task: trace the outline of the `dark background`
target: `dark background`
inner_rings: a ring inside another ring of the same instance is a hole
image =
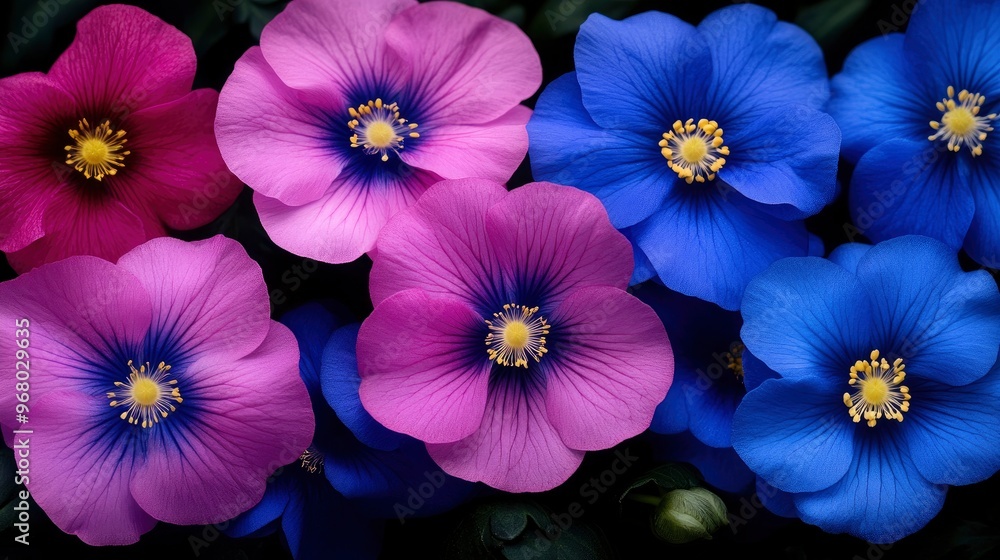
[[[782,520],[753,505],[753,496],[724,495],[731,512],[747,522],[721,529],[713,540],[673,546],[654,539],[643,511],[629,508],[619,515],[618,497],[630,481],[655,465],[649,442],[641,437],[618,446],[641,458],[593,505],[588,504],[579,523],[604,539],[616,558],[737,557],[759,554],[788,559],[970,558],[989,554],[1000,541],[997,515],[992,507],[999,491],[996,478],[981,484],[950,489],[943,511],[924,529],[891,546],[874,546],[852,537],[831,535],[797,521]],[[202,239],[220,232],[241,242],[262,267],[271,292],[274,316],[311,299],[333,298],[345,304],[361,321],[371,310],[366,284],[371,261],[365,257],[345,265],[326,265],[289,254],[271,243],[258,222],[247,188],[234,206],[209,226],[176,234],[183,239]],[[77,558],[198,558],[240,560],[290,558],[279,534],[257,539],[230,539],[210,528],[172,526],[161,523],[132,547],[90,548],[73,536],[61,533],[35,505],[32,509],[30,548],[13,544],[14,530],[0,531],[0,554],[14,558],[56,551]],[[648,0],[468,0],[473,4],[517,22],[530,36],[542,57],[544,85],[573,68],[573,47],[576,28],[594,10],[618,18],[648,10],[667,11],[695,24],[712,11],[733,3],[715,0],[687,1]],[[142,7],[191,35],[199,58],[195,87],[221,88],[240,55],[256,43],[260,27],[285,4],[284,0],[150,0],[126,2]],[[775,11],[782,20],[798,22],[815,36],[823,48],[830,74],[838,72],[851,49],[862,41],[890,31],[903,30],[916,0],[831,0],[819,2],[757,1]],[[38,0],[3,0],[0,9],[0,77],[28,71],[45,71],[73,39],[75,22],[96,5],[107,3],[94,0],[46,0],[59,6],[59,12],[26,43],[13,50],[8,33],[22,34],[23,17],[31,18],[40,9]],[[455,529],[468,520],[474,507],[497,500],[487,496],[462,509],[435,518],[387,522],[381,559],[444,558],[445,547],[460,537]],[[616,455],[611,451],[589,453],[580,471],[558,489],[528,498],[556,513],[566,512],[571,503],[581,501],[581,486],[611,467]],[[850,220],[844,195],[807,223],[812,231],[822,237],[828,250],[851,239],[843,226]],[[509,182],[513,187],[533,180],[526,161]],[[14,277],[14,273],[0,258],[0,281]],[[851,169],[842,161],[840,180],[846,186]],[[330,543],[330,557],[337,558],[337,542]],[[537,95],[525,102],[532,107]]]

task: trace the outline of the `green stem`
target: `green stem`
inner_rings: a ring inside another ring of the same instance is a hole
[[[628,499],[638,502],[656,506],[660,504],[662,498],[641,494],[629,493],[627,496]]]

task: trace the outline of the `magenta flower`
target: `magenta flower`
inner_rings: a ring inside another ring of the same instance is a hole
[[[509,491],[543,491],[562,483],[577,469],[586,450],[606,449],[645,430],[672,382],[673,357],[665,329],[653,310],[625,291],[634,265],[629,241],[614,229],[599,199],[581,190],[537,182],[507,193],[503,186],[480,178],[441,182],[382,229],[369,284],[375,309],[359,330],[357,354],[362,383],[359,391],[365,408],[387,428],[424,440],[432,458],[449,474]]]
[[[0,350],[5,360],[20,359],[19,371],[27,370],[28,418],[15,419],[15,364],[11,360],[4,369],[0,416],[7,444],[30,439],[30,473],[24,480],[32,497],[58,527],[92,545],[133,544],[159,520],[177,524],[220,523],[254,506],[263,496],[267,478],[279,467],[295,460],[311,443],[314,419],[307,390],[298,373],[298,346],[289,328],[269,319],[269,300],[261,269],[235,241],[219,236],[192,244],[169,238],[152,240],[127,253],[115,264],[90,256],[77,256],[46,265],[0,285],[0,321],[10,329],[0,340]],[[12,434],[17,427],[31,434]]]
[[[263,225],[275,243],[296,254],[331,263],[351,262],[374,247],[377,234],[391,216],[412,204],[431,184],[443,179],[481,177],[506,182],[528,151],[525,125],[532,111],[517,104],[533,94],[541,83],[540,60],[528,37],[513,24],[481,10],[453,2],[418,3],[414,0],[295,0],[263,29],[260,48],[252,48],[240,59],[222,91],[216,129],[222,154],[232,171],[256,191],[254,200]]]
[[[93,255],[112,261],[148,239],[166,235],[166,229],[189,229],[209,223],[234,201],[242,186],[228,171],[217,149],[212,128],[218,93],[209,89],[191,90],[197,62],[191,42],[182,32],[139,8],[123,5],[98,7],[79,21],[75,40],[46,73],[25,73],[0,79],[0,248],[18,273],[72,255]]]

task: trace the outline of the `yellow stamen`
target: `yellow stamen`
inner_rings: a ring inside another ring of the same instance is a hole
[[[932,121],[928,124],[936,132],[927,138],[932,141],[940,140],[946,142],[948,150],[958,153],[963,145],[967,145],[973,157],[981,155],[983,151],[983,142],[994,129],[990,123],[997,118],[997,114],[993,113],[984,116],[979,114],[986,97],[976,93],[971,93],[967,90],[958,91],[957,104],[955,97],[955,89],[952,85],[947,88],[947,97],[936,103],[936,108],[943,113],[940,121]]]
[[[682,123],[679,119],[673,123],[672,130],[665,132],[658,144],[662,155],[668,162],[670,168],[689,184],[696,182],[702,183],[713,180],[718,172],[727,163],[724,157],[730,154],[729,148],[723,145],[723,131],[714,120],[700,119],[696,125],[693,118]]]
[[[324,465],[324,456],[312,446],[310,446],[302,453],[299,459],[301,467],[312,474],[321,473]]]
[[[118,391],[106,393],[107,398],[112,399],[109,403],[111,407],[124,406],[128,408],[118,417],[142,428],[149,428],[176,410],[176,406],[172,402],[179,403],[183,402],[176,379],[167,380],[171,367],[160,361],[156,371],[152,370],[148,362],[136,370],[131,359],[127,364],[130,372],[126,381],[113,383],[121,392],[121,400],[118,400]]]
[[[400,117],[400,112],[396,103],[385,104],[380,98],[360,105],[356,108],[352,107],[347,109],[351,119],[346,123],[351,131],[350,142],[351,147],[364,149],[365,153],[372,155],[379,154],[382,161],[388,161],[390,152],[397,153],[402,150],[405,137],[418,138],[420,134],[412,130],[419,126]]]
[[[486,337],[487,353],[490,360],[504,366],[523,367],[527,369],[529,356],[538,362],[547,351],[545,345],[550,326],[544,318],[533,316],[539,311],[538,307],[531,308],[511,303],[504,305],[502,311],[493,314],[494,319],[485,321],[490,331]]]
[[[843,393],[843,402],[849,409],[849,414],[855,423],[859,423],[863,417],[869,427],[874,427],[878,419],[887,418],[902,422],[904,413],[909,410],[911,397],[908,387],[901,385],[905,377],[903,358],[898,358],[891,364],[884,358],[880,359],[878,349],[871,351],[870,361],[859,360],[850,368],[848,384],[856,389],[854,393]]]
[[[127,141],[125,130],[113,131],[108,120],[92,129],[87,119],[83,119],[78,122],[78,129],[72,129],[67,132],[75,144],[64,146],[67,153],[67,164],[83,174],[88,179],[93,179],[100,181],[106,176],[113,176],[117,174],[119,168],[123,168],[125,156],[130,155],[130,151],[123,150],[124,146]]]
[[[744,377],[743,362],[743,353],[745,349],[745,344],[738,342],[734,344],[729,352],[725,353],[727,363],[726,367],[732,371],[738,379],[742,381]]]

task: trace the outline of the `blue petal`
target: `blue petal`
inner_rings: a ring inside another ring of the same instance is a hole
[[[868,251],[873,246],[863,243],[847,243],[836,247],[827,258],[831,261],[841,266],[851,273],[856,273],[858,264],[860,260]]]
[[[653,279],[656,275],[655,270],[646,256],[637,245],[633,242],[632,246],[634,259],[634,268],[632,276],[629,282],[629,286],[635,286],[643,282]],[[622,231],[631,241],[632,240],[628,231]]]
[[[910,71],[910,65],[904,53],[904,38],[900,33],[869,39],[854,49],[847,58],[842,71],[831,80],[831,98],[827,108],[842,130],[842,146],[844,157],[854,164],[869,150],[889,139],[902,138],[927,142],[927,136],[933,133],[928,124],[933,117],[927,113],[945,92],[926,92],[931,96],[919,94],[924,87],[920,85],[916,75]]]
[[[769,367],[785,377],[808,378],[819,384],[838,386],[845,383],[850,366],[871,351],[869,312],[871,306],[866,293],[854,275],[832,262],[815,257],[780,260],[755,278],[747,288],[742,307],[744,322],[741,334],[746,347]]]
[[[322,304],[315,302],[310,302],[286,313],[282,316],[281,320],[294,334],[299,346],[300,354],[300,373],[311,393],[318,392],[320,381],[319,377],[320,363],[324,347],[333,331],[340,325],[339,319]]]
[[[796,494],[793,498],[801,519],[831,533],[847,533],[874,543],[891,543],[921,528],[937,514],[943,504],[947,486],[931,484],[920,475],[902,445],[894,439],[891,430],[869,429],[862,424],[859,428],[849,469],[840,481],[826,489],[817,492]]]
[[[713,383],[710,388],[704,389],[689,385],[684,386],[689,409],[696,412],[690,417],[690,430],[697,439],[712,447],[727,447],[731,445],[731,436],[734,413],[745,394],[745,390],[741,381],[730,371],[725,370],[726,378]]]
[[[675,367],[675,375],[674,380],[664,400],[657,406],[649,429],[654,432],[662,434],[675,434],[687,430],[689,421],[689,413],[687,407],[687,400],[683,390],[678,382],[680,376],[685,374]]]
[[[281,517],[290,499],[290,495],[296,488],[290,476],[278,474],[268,483],[263,498],[254,507],[231,520],[225,530],[226,534],[232,537],[239,538],[255,535],[260,536],[269,533],[277,527],[273,522]],[[296,468],[296,463],[283,467],[287,469]]]
[[[891,359],[893,355],[904,357],[907,374],[953,385],[970,383],[986,374],[995,363],[1000,342],[1000,293],[991,275],[985,271],[963,272],[956,254],[941,242],[921,236],[906,236],[880,243],[867,252],[858,265],[858,278],[871,297],[877,347]],[[854,359],[865,359],[866,351]]]
[[[761,478],[757,477],[755,485],[755,490],[758,498],[770,512],[781,517],[792,518],[798,518],[798,513],[794,504],[794,494],[784,492],[770,485]]]
[[[995,269],[1000,268],[1000,218],[1000,155],[1000,144],[995,144],[986,149],[983,155],[969,162],[967,166],[971,189],[975,204],[975,213],[964,244],[965,251],[979,263],[989,268]]]
[[[968,385],[955,387],[913,380],[909,385],[913,397],[911,409],[904,416],[902,437],[919,472],[930,482],[957,485],[970,484],[984,480],[1000,470],[1000,400],[1000,367],[995,366],[991,372],[979,380]]]
[[[744,118],[754,120],[766,109],[799,104],[820,110],[829,97],[828,77],[821,50],[814,39],[800,27],[784,22],[778,22],[774,13],[765,8],[750,4],[741,4],[720,9],[708,15],[698,26],[698,30],[710,46],[714,71],[708,94],[712,107],[720,110],[719,116],[713,116],[725,129],[734,126],[733,120]]]
[[[706,482],[719,489],[727,492],[740,493],[747,491],[755,479],[755,475],[747,467],[731,447],[717,448],[706,445],[687,432],[676,435],[668,436],[652,435],[648,437],[653,445],[654,457],[660,461],[686,462],[697,468]]]
[[[957,3],[947,0],[924,0],[914,13],[907,29],[904,47],[910,64],[923,83],[934,86],[938,97],[932,103],[945,95],[945,90],[949,85],[986,95],[988,103],[996,104],[1000,89],[1000,37],[995,31],[1000,27],[1000,4],[993,0],[970,0]]]
[[[960,168],[955,155],[946,151],[941,143],[897,139],[882,143],[865,154],[858,163],[851,180],[850,205],[852,219],[859,232],[876,242],[907,234],[925,235],[939,239],[955,249],[961,247],[972,220],[975,206],[965,175]]]
[[[581,25],[576,41],[574,56],[584,104],[594,121],[603,127],[633,131],[643,136],[653,135],[658,139],[649,147],[658,155],[659,149],[656,142],[675,120],[696,119],[705,114],[706,90],[712,71],[711,53],[706,42],[693,26],[671,15],[650,11],[617,22],[595,12]]]
[[[752,354],[749,350],[744,350],[742,355],[744,374],[744,382],[746,391],[750,391],[756,388],[767,379],[776,379],[781,377],[778,373],[772,370],[758,358]]]
[[[362,444],[378,449],[389,450],[397,448],[406,436],[387,429],[376,421],[363,407],[359,394],[360,380],[356,356],[357,333],[361,325],[353,324],[337,330],[330,338],[323,352],[321,375],[323,395],[338,417]]]
[[[828,114],[804,105],[789,105],[762,112],[757,119],[741,126],[724,126],[726,143],[731,151],[726,164],[719,172],[719,178],[749,198],[771,207],[771,212],[785,219],[802,218],[815,214],[834,199],[837,189],[836,177],[840,148],[841,130]]]
[[[630,130],[609,130],[596,125],[583,106],[576,73],[569,73],[553,81],[540,96],[533,115],[527,125],[530,140],[529,153],[533,176],[537,180],[578,187],[597,196],[605,206],[616,229],[630,226],[649,216],[660,204],[667,191],[679,179],[669,168],[658,147],[662,130],[645,136]]]
[[[810,236],[801,221],[781,221],[762,211],[758,205],[734,191],[721,194],[696,184],[670,193],[659,211],[632,229],[634,240],[652,263],[664,285],[674,290],[715,303],[726,309],[738,309],[744,290],[750,279],[776,260],[786,257],[806,255],[810,248]]]
[[[850,465],[853,453],[853,434],[856,429],[836,388],[818,387],[813,380],[772,379],[766,381],[745,396],[736,412],[733,425],[733,446],[751,470],[779,489],[789,492],[804,492],[824,489],[840,480]]]
[[[293,493],[283,519],[282,527],[293,557],[297,560],[306,560],[329,557],[331,549],[337,551],[336,557],[348,560],[375,560],[380,552],[383,522],[371,520],[362,514],[344,498],[324,483],[320,486],[309,485],[298,492]]]

